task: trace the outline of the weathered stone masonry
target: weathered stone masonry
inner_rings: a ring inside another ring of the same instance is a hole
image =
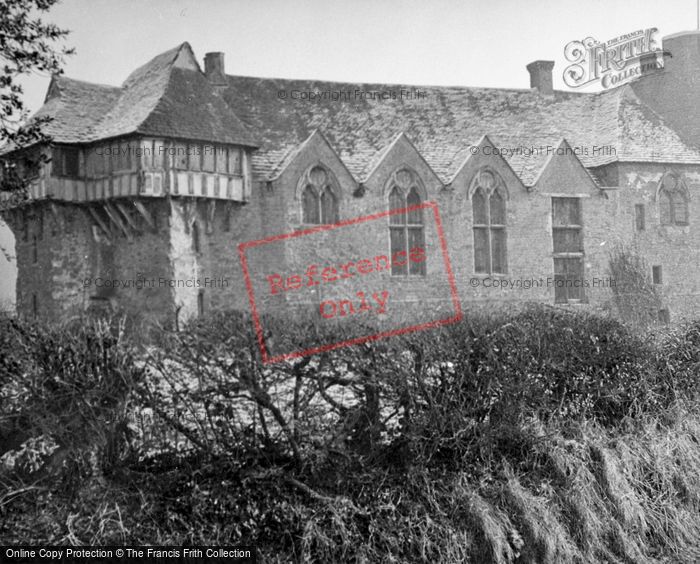
[[[641,253],[661,300],[656,316],[675,321],[700,314],[700,203],[700,153],[697,148],[700,116],[691,104],[700,92],[700,34],[693,32],[668,37],[663,46],[674,55],[664,70],[599,94],[576,94],[551,90],[551,63],[541,60],[530,66],[533,89],[523,90],[424,87],[424,99],[391,101],[277,99],[277,91],[318,92],[337,90],[387,91],[399,87],[248,78],[224,75],[222,54],[208,54],[202,72],[187,43],[162,54],[134,72],[121,87],[106,87],[55,77],[40,115],[50,115],[54,148],[42,148],[51,159],[30,184],[31,199],[20,205],[5,205],[2,214],[15,235],[18,266],[17,307],[19,314],[65,319],[95,308],[122,311],[138,322],[174,325],[212,309],[248,309],[249,303],[237,252],[237,244],[305,228],[314,223],[353,218],[390,209],[395,194],[438,203],[460,298],[464,308],[531,301],[615,311],[609,271],[609,251],[621,243]],[[290,273],[300,266],[392,252],[418,234],[417,226],[392,230],[388,219],[374,222],[362,237],[333,234],[298,244],[271,245],[259,254],[266,268]],[[427,220],[421,234],[429,251],[424,274],[398,275],[388,270],[374,277],[368,289],[388,288],[411,311],[450,309],[449,292],[433,226]],[[326,287],[310,298],[291,293],[283,299],[312,306],[335,291]],[[553,279],[586,282],[582,292],[556,292]],[[359,279],[342,286],[345,293],[366,288]],[[310,188],[314,174],[324,184]],[[8,153],[10,164],[20,153]]]

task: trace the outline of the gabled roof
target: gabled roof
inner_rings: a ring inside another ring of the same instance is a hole
[[[451,87],[411,87],[425,95],[418,98],[398,97],[389,100],[355,95],[356,92],[396,92],[412,89],[401,85],[361,84],[228,76],[229,85],[223,95],[239,116],[260,138],[261,146],[252,159],[255,173],[266,177],[275,169],[280,160],[306,139],[313,128],[321,129],[356,179],[362,180],[371,166],[401,132],[405,132],[431,167],[445,183],[449,182],[465,159],[471,147],[487,134],[497,147],[524,150],[505,154],[505,158],[527,186],[532,184],[546,161],[548,147],[556,148],[563,137],[575,148],[581,148],[577,155],[585,167],[595,167],[618,161],[646,161],[676,163],[700,163],[700,152],[687,144],[635,95],[629,84],[600,93],[588,94],[556,91],[547,97],[534,90],[519,90]],[[299,93],[320,93],[314,100],[300,99]],[[613,153],[593,148],[612,147]],[[281,90],[288,94],[283,100],[277,95]]]
[[[500,159],[520,184],[521,188],[525,189],[526,187],[522,181],[522,177],[515,172],[509,162],[500,154],[494,154],[493,149],[496,146],[487,135],[483,135],[479,141],[474,146],[465,148],[462,152],[463,156],[460,164],[458,164],[456,170],[449,180],[449,184],[452,185],[463,170],[470,166],[474,162],[483,164],[484,157],[491,159]],[[489,147],[489,154],[484,150]],[[488,165],[493,166],[493,160]],[[459,162],[457,158],[455,162]]]
[[[46,130],[56,143],[87,143],[136,133],[213,142],[257,146],[253,137],[231,108],[216,93],[202,72],[188,43],[184,43],[157,56],[131,74],[120,87],[95,85],[62,77],[53,77],[46,102],[36,115],[53,117]]]
[[[213,90],[208,80],[201,72],[175,68],[171,70],[170,79],[163,95],[154,109],[138,127],[137,131],[144,134],[193,139],[254,147],[258,145],[252,135],[228,105]]]
[[[251,159],[255,175],[264,179],[274,178],[316,129],[320,131],[356,180],[362,182],[403,132],[445,185],[454,177],[472,149],[487,134],[495,146],[506,150],[504,158],[526,186],[532,186],[550,153],[564,137],[575,150],[581,164],[590,169],[617,161],[631,161],[700,164],[700,155],[635,95],[635,82],[596,94],[555,91],[552,95],[541,95],[537,90],[362,84],[227,76],[228,85],[216,91],[203,74],[187,42],[161,54],[133,72],[120,87],[96,85],[61,77],[54,77],[44,106],[37,115],[49,115],[55,119],[46,128],[58,143],[85,143],[135,133],[259,147]],[[317,93],[314,100],[303,99],[302,93]],[[389,100],[370,93],[394,93]]]
[[[556,145],[556,150],[552,152],[546,159],[535,179],[531,182],[538,190],[543,184],[547,184],[549,179],[554,173],[557,185],[556,188],[557,192],[566,192],[571,191],[575,185],[577,193],[579,187],[588,182],[591,189],[595,191],[599,186],[595,179],[585,167],[581,163],[570,144],[563,137]],[[562,178],[566,178],[572,181],[564,185],[560,184]],[[577,176],[580,181],[573,182]]]
[[[278,179],[291,164],[307,150],[318,150],[320,145],[325,145],[328,150],[333,154],[335,158],[351,180],[353,175],[348,171],[343,162],[338,156],[335,150],[320,130],[314,129],[306,140],[305,140],[281,159],[276,167],[270,174],[269,179],[273,181]]]
[[[97,134],[96,128],[102,118],[108,113],[119,98],[122,89],[117,87],[95,84],[76,80],[60,75],[56,75],[52,79],[44,104],[34,117],[52,116],[52,120],[45,125],[44,132],[62,142],[79,142],[86,138],[92,138]]]
[[[376,158],[371,160],[365,168],[363,175],[360,179],[361,182],[368,182],[379,169],[384,161],[394,152],[401,149],[407,150],[424,162],[429,172],[436,176],[430,165],[421,154],[405,132],[402,131],[382,150],[376,155]],[[437,178],[438,182],[441,179]]]

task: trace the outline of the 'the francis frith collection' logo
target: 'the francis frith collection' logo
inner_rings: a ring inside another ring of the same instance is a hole
[[[579,88],[599,82],[605,89],[620,85],[649,72],[664,68],[663,52],[656,44],[654,37],[658,28],[649,28],[624,35],[605,42],[600,42],[591,37],[570,42],[565,46],[565,57],[571,64],[564,71],[563,78],[566,85],[572,88]]]

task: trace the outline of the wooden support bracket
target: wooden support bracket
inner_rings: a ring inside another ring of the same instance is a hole
[[[104,202],[103,206],[110,219],[125,236],[127,239],[131,240],[132,236],[128,229],[120,217],[119,212],[108,202]]]
[[[87,207],[88,211],[95,223],[103,232],[107,238],[107,239],[111,241],[111,235],[112,237],[111,231],[107,225],[102,219],[96,209],[93,206],[89,205]]]
[[[123,218],[129,226],[136,232],[140,232],[141,230],[134,219],[127,207],[129,205],[121,202],[115,202],[115,206],[120,213]]]
[[[212,199],[207,201],[206,206],[206,225],[205,229],[207,234],[212,234],[214,230],[214,221],[216,205],[216,200]]]
[[[150,213],[142,202],[134,199],[133,204],[138,211],[148,224],[154,232],[157,228],[154,220]]]

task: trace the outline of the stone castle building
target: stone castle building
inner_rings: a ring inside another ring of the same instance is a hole
[[[552,61],[530,63],[531,89],[420,87],[257,78],[226,75],[222,53],[207,53],[202,70],[187,42],[162,54],[134,71],[121,86],[107,86],[54,76],[38,116],[51,116],[47,131],[54,144],[6,154],[8,166],[21,167],[26,152],[43,153],[49,162],[26,172],[31,178],[29,200],[4,199],[2,215],[14,233],[18,266],[17,313],[64,320],[93,308],[123,311],[135,318],[172,324],[213,309],[249,309],[249,298],[237,247],[240,243],[425,202],[437,203],[460,302],[466,310],[471,305],[530,301],[613,310],[631,287],[611,278],[611,251],[621,245],[641,258],[642,281],[658,299],[644,302],[650,316],[666,322],[700,314],[700,31],[664,37],[665,66],[626,84],[597,93],[556,92],[552,87]],[[432,310],[445,295],[435,232],[422,213],[407,213],[373,222],[370,233],[344,242],[343,256],[375,256],[384,247],[388,256],[423,245],[428,251],[425,263],[395,264],[381,274],[384,285],[401,290],[401,301]],[[311,239],[301,259],[283,244],[270,248],[266,260],[282,273],[311,263],[330,264],[335,249]]]

